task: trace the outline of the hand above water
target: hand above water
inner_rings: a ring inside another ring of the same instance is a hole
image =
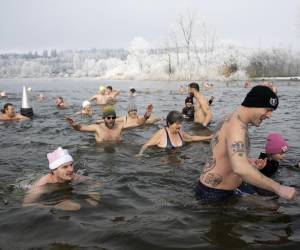
[[[147,107],[146,111],[144,115],[144,118],[147,119],[150,117],[153,110],[153,105],[151,104],[150,103]]]
[[[76,130],[79,131],[81,127],[81,125],[75,123],[74,119],[70,117],[66,117],[67,122]]]
[[[296,196],[297,193],[295,188],[293,187],[286,186],[282,185],[280,185],[278,190],[277,190],[276,194],[283,198],[287,199],[288,200],[294,200]]]

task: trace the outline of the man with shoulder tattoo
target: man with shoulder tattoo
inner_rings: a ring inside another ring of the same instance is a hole
[[[230,115],[222,121],[217,129],[211,142],[212,156],[206,163],[204,167],[196,188],[196,198],[207,202],[214,201],[222,201],[234,195],[234,190],[244,181],[260,188],[266,189],[275,193],[279,196],[286,199],[291,200],[295,198],[296,192],[295,188],[282,185],[271,179],[259,172],[257,168],[251,164],[248,157],[250,149],[250,142],[248,132],[248,125],[252,125],[259,127],[263,120],[270,118],[273,111],[278,107],[278,97],[269,87],[263,86],[255,86],[250,91],[245,98],[241,106]]]

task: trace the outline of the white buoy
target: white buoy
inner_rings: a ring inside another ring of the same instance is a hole
[[[28,117],[32,117],[33,115],[33,110],[30,104],[30,101],[27,94],[27,90],[25,86],[23,86],[22,104],[21,107],[21,114]]]

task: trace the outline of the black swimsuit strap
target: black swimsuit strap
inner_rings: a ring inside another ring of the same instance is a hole
[[[175,148],[175,147],[172,143],[170,139],[169,133],[168,132],[166,127],[165,129],[167,137],[167,143],[166,148]],[[183,144],[183,140],[182,136],[180,132],[178,132],[178,134],[182,142],[182,146]]]

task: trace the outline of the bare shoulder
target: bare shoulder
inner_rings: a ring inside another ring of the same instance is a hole
[[[52,183],[52,179],[50,174],[48,174],[43,176],[35,182],[33,183],[33,187],[39,187],[47,184]]]

